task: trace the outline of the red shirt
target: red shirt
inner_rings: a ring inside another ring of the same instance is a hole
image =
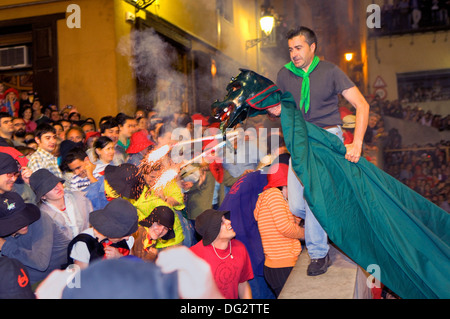
[[[224,250],[215,248],[215,252],[212,245],[204,246],[202,240],[190,248],[195,254],[206,261],[210,265],[212,273],[219,290],[226,299],[238,299],[238,284],[253,279],[253,272],[250,259],[246,248],[243,243],[235,239],[231,240],[231,256],[229,247]],[[224,259],[220,259],[219,256]],[[230,255],[225,258],[224,257]]]

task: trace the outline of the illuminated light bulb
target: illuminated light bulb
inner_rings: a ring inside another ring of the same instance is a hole
[[[260,23],[261,28],[266,35],[267,36],[269,36],[273,29],[275,21],[274,17],[272,16],[267,15],[262,17],[261,16]]]
[[[346,61],[351,61],[353,58],[353,53],[346,53],[345,56]]]

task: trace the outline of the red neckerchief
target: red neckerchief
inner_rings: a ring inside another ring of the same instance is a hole
[[[222,183],[223,181],[223,177],[224,175],[222,163],[218,163],[215,161],[209,164],[209,168],[212,174],[216,180],[217,182]]]
[[[119,247],[112,246],[118,249],[120,253],[124,256],[128,256],[130,252],[130,250],[125,248]],[[109,240],[107,239],[102,241],[101,242],[102,246],[103,244],[103,248],[105,248],[114,244]],[[103,259],[107,258],[104,255]]]
[[[107,196],[106,190],[105,192],[105,196],[107,200],[108,201],[112,201],[114,198],[115,200],[115,198]]]

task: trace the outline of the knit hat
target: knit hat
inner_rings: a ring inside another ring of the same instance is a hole
[[[0,299],[35,299],[35,296],[32,290],[29,280],[28,272],[25,267],[21,262],[16,259],[11,258],[4,256],[0,258]]]
[[[35,192],[37,200],[40,200],[42,196],[43,196],[53,189],[60,182],[64,184],[65,180],[56,176],[47,169],[42,168],[32,173],[29,179],[29,183],[31,188]]]
[[[19,165],[17,161],[10,155],[6,153],[0,152],[0,175],[11,173],[15,173],[19,172]]]
[[[141,130],[134,133],[133,134],[130,139],[130,145],[127,150],[126,152],[129,154],[133,154],[138,153],[150,146],[155,144],[147,138],[147,133],[145,130]]]
[[[67,286],[63,289],[62,299],[179,299],[177,272],[164,274],[156,264],[142,261],[134,258],[123,257],[118,259],[102,260],[95,262],[87,268],[81,271],[80,276],[80,284],[79,288],[71,288]]]
[[[103,209],[91,212],[89,216],[89,221],[92,226],[103,235],[110,238],[120,238],[129,236],[137,231],[138,227],[138,220],[137,209],[127,200],[120,198],[116,198],[109,202]]]
[[[174,229],[173,231],[175,219],[173,210],[167,206],[158,206],[151,212],[149,216],[139,222],[139,225],[146,227],[151,227],[154,222],[157,222],[162,225],[168,228],[168,231],[166,235],[161,238],[167,240],[174,238],[175,236]]]
[[[25,203],[20,195],[14,192],[6,192],[0,195],[0,237],[5,237],[14,233],[22,228],[31,224],[39,219],[41,215],[39,208],[36,205]]]
[[[212,209],[207,209],[196,218],[195,223],[195,228],[198,233],[202,236],[203,245],[206,246],[212,243],[217,237],[220,231],[222,220],[222,216],[228,219],[230,218],[230,211],[219,211]]]

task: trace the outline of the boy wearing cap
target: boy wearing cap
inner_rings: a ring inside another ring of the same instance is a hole
[[[99,259],[113,259],[128,255],[134,244],[134,239],[131,235],[137,231],[138,227],[138,220],[136,208],[131,203],[124,199],[120,198],[116,198],[107,204],[104,209],[93,211],[89,216],[89,221],[92,227],[85,230],[71,241],[67,248],[69,264],[76,264],[82,269],[87,268],[92,261]]]
[[[158,206],[153,210],[149,216],[139,222],[138,231],[133,235],[135,238],[135,244],[132,250],[133,255],[145,260],[155,261],[158,251],[166,247],[179,245],[182,244],[175,241],[175,233],[174,229],[175,219],[175,215],[172,209],[167,206]]]
[[[66,235],[69,239],[73,238],[89,226],[88,217],[89,213],[93,210],[91,202],[80,192],[75,192],[65,191],[63,185],[64,179],[59,178],[46,169],[40,169],[31,175],[30,180],[30,185],[35,193],[41,212],[45,212],[53,219],[56,224]]]
[[[132,203],[137,208],[139,220],[142,220],[149,216],[154,209],[159,206],[167,206],[174,210],[175,216],[175,222],[174,227],[175,237],[169,241],[161,243],[164,247],[182,243],[189,247],[191,244],[187,229],[189,226],[186,221],[181,212],[185,207],[184,200],[184,196],[180,188],[175,180],[170,181],[163,187],[158,189],[154,187],[164,170],[164,164],[158,163],[149,168],[141,168],[140,172],[142,173],[145,184],[137,200]]]
[[[0,194],[7,192],[12,191],[14,187],[14,184],[20,174],[19,171],[19,167],[18,163],[11,155],[1,152],[0,153]]]
[[[190,248],[195,254],[205,260],[210,265],[213,276],[219,290],[226,299],[252,299],[252,294],[248,280],[253,279],[253,273],[250,258],[244,244],[234,238],[236,234],[231,226],[229,218],[229,211],[219,211],[212,209],[206,210],[196,218],[195,227],[198,233],[202,236],[202,240]]]
[[[24,157],[14,147],[6,147],[0,146],[0,194],[11,191],[18,193],[26,203],[36,204],[35,195],[27,183],[31,172],[26,166],[28,160]],[[20,176],[21,180],[17,181]]]
[[[56,269],[60,269],[62,265],[66,263],[67,257],[67,247],[69,240],[60,230],[46,213],[41,213],[38,207],[32,204],[26,204],[18,194],[13,192],[7,192],[0,195],[0,254],[8,257],[17,259],[25,265],[29,274],[29,278],[32,285],[42,280],[51,272]]]

